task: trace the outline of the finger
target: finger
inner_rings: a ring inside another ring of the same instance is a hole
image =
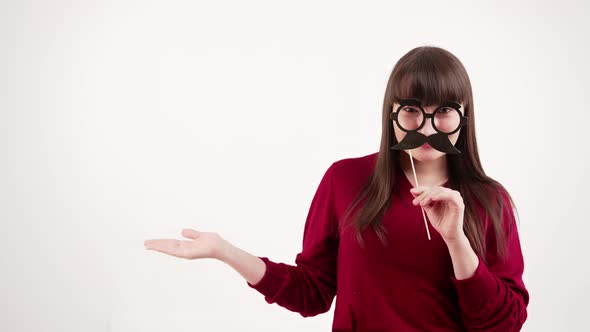
[[[441,191],[441,192],[437,198],[437,200],[442,201],[448,201],[461,208],[464,204],[463,203],[462,197],[460,193],[451,189],[445,188],[445,190]]]
[[[146,249],[155,250],[159,250],[163,248],[165,246],[170,246],[172,241],[177,241],[179,240],[169,239],[149,239],[144,241],[144,245]]]
[[[440,191],[442,192],[438,192],[430,196],[429,199],[430,201],[434,202],[443,200],[444,195],[444,191]]]
[[[146,239],[148,240],[144,240],[144,247],[147,249],[153,249],[153,248],[155,241],[158,241],[155,239]]]
[[[200,236],[200,232],[197,231],[193,229],[183,229],[182,232],[182,236],[186,237],[187,238],[195,240]]]
[[[440,189],[438,188],[434,188],[425,194],[421,201],[419,201],[419,204],[424,207],[425,206],[431,203],[431,201],[432,197],[440,192]]]
[[[430,201],[447,201],[452,202],[456,204],[456,196],[454,191],[449,189],[450,190],[442,190],[429,198]]]
[[[421,205],[425,205],[443,200],[444,200],[445,194],[446,193],[442,190],[434,192],[430,195],[424,200],[423,200]]]
[[[150,240],[147,240],[144,242],[146,249],[158,251],[167,254],[178,257],[183,257],[184,251],[184,247],[183,242],[175,239],[154,239]]]
[[[416,186],[418,187],[411,188],[410,191],[413,195],[415,197],[425,191],[425,190],[429,188],[425,186]]]
[[[415,205],[419,204],[426,195],[430,192],[431,188],[427,187],[419,190],[421,190],[421,193],[415,197],[413,201],[411,202]],[[419,188],[418,186],[417,188]]]

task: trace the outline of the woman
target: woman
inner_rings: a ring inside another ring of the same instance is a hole
[[[248,285],[264,295],[267,302],[277,304],[307,317],[328,311],[337,294],[332,331],[518,331],[526,320],[529,295],[522,279],[524,264],[510,195],[502,185],[485,174],[480,163],[475,134],[473,97],[469,78],[463,65],[454,55],[440,48],[426,46],[413,49],[400,59],[391,73],[384,97],[382,134],[379,152],[360,157],[337,160],[327,169],[313,198],[305,225],[302,250],[296,257],[294,266],[252,255],[230,244],[217,234],[184,229],[182,235],[191,240],[157,239],[145,241],[145,248],[188,259],[214,258],[229,264],[246,279]]]

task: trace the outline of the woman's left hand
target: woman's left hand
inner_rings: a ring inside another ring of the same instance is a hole
[[[422,206],[424,209],[432,226],[437,230],[445,242],[458,240],[465,235],[463,230],[464,204],[461,194],[457,191],[441,186],[418,186],[410,190],[414,197],[413,204]]]

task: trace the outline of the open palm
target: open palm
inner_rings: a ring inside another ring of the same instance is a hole
[[[182,235],[191,240],[163,239],[149,239],[144,241],[145,249],[158,251],[173,256],[188,259],[211,258],[218,258],[226,241],[216,233],[206,232],[200,232],[193,229],[182,229]]]

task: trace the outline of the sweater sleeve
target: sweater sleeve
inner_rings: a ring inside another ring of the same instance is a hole
[[[464,323],[468,331],[500,331],[504,332],[519,331],[527,318],[527,308],[529,301],[529,294],[522,280],[524,264],[517,227],[511,204],[504,190],[500,190],[502,201],[502,218],[504,229],[507,235],[506,240],[506,258],[502,260],[498,259],[493,251],[495,247],[495,240],[490,240],[493,233],[493,227],[488,227],[488,243],[494,243],[493,247],[488,247],[487,266],[478,254],[479,263],[473,276],[459,281],[453,275],[451,278],[457,290],[460,307]]]
[[[303,243],[301,252],[295,257],[295,265],[274,262],[265,257],[259,257],[265,262],[266,270],[261,280],[255,286],[248,282],[248,286],[263,294],[267,303],[275,303],[287,309],[298,313],[304,317],[314,316],[329,310],[336,293],[336,271],[338,242],[338,224],[333,205],[333,182],[334,162],[327,170],[322,178],[314,196],[306,220],[303,235]]]

